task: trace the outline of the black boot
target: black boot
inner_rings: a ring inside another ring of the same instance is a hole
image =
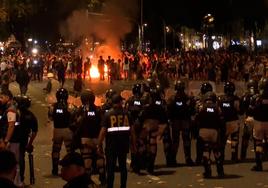
[[[58,176],[58,167],[59,159],[58,158],[54,158],[53,160],[52,158],[52,175],[57,176]]]
[[[191,150],[190,146],[185,146],[184,149],[186,164],[188,166],[194,166],[195,164],[192,159],[191,156]]]
[[[212,172],[211,171],[211,167],[210,160],[206,158],[203,158],[203,162],[204,170],[205,170],[203,174],[203,177],[206,178],[211,178]]]
[[[218,178],[223,178],[224,176],[224,170],[223,165],[221,161],[216,161],[217,165],[216,163],[217,167]]]
[[[250,170],[255,171],[263,171],[262,162],[262,156],[260,152],[256,152],[255,157],[256,165],[252,167],[252,169]]]
[[[232,152],[232,154],[231,158],[232,162],[233,162],[237,163],[238,161],[238,152],[236,151],[234,152]]]

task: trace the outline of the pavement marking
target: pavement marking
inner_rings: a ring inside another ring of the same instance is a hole
[[[159,181],[162,180],[158,177],[153,175],[151,175],[146,172],[146,176],[150,179],[154,181]],[[130,166],[131,160],[129,159],[127,159],[127,164],[129,164]],[[152,183],[150,182],[148,181],[148,183]]]

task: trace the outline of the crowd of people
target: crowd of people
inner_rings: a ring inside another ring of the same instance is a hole
[[[115,61],[109,56],[107,61],[100,57],[97,64],[100,75],[100,80],[105,80],[104,65],[108,66],[108,79],[112,81],[116,79],[131,79],[140,80],[147,79],[142,83],[134,84],[132,90],[132,96],[126,100],[117,92],[112,89],[107,90],[105,95],[106,101],[102,106],[95,106],[95,95],[92,90],[80,88],[78,92],[81,98],[82,105],[78,107],[68,104],[69,93],[64,87],[66,73],[71,78],[74,74],[80,82],[90,76],[88,71],[91,66],[90,58],[86,58],[84,63],[81,55],[71,56],[66,55],[28,56],[20,53],[6,57],[1,61],[0,128],[0,163],[5,164],[4,160],[8,162],[0,173],[0,181],[13,186],[12,181],[19,187],[23,187],[25,164],[24,160],[26,152],[31,153],[33,149],[33,143],[38,131],[38,119],[29,109],[31,101],[26,95],[29,82],[35,80],[42,81],[44,72],[56,74],[61,86],[56,93],[56,102],[49,108],[48,117],[53,123],[54,128],[51,159],[52,163],[52,174],[58,177],[60,164],[62,178],[67,181],[65,188],[76,187],[87,187],[94,184],[91,179],[92,174],[99,174],[100,186],[110,188],[114,187],[114,175],[118,161],[121,178],[120,188],[127,188],[127,166],[126,161],[129,151],[131,158],[131,170],[139,175],[142,170],[154,175],[155,160],[157,153],[157,139],[162,139],[167,166],[172,167],[177,166],[177,156],[181,132],[186,166],[204,165],[204,178],[211,178],[211,165],[210,152],[213,151],[219,179],[224,176],[225,147],[229,136],[231,140],[231,161],[236,162],[246,159],[250,137],[254,137],[254,145],[256,165],[251,169],[255,171],[262,171],[263,150],[267,149],[267,117],[265,113],[268,109],[268,81],[266,77],[266,60],[264,56],[257,57],[247,54],[229,53],[225,51],[210,53],[198,51],[175,54],[161,54],[149,56],[145,54],[132,54],[124,53],[121,60]],[[186,86],[182,79],[204,80],[198,96],[191,96],[186,93]],[[244,79],[247,84],[247,92],[242,96],[237,96],[235,85],[232,81]],[[218,96],[214,93],[211,84],[207,81],[224,82],[224,95]],[[9,88],[9,83],[16,80],[19,85],[21,94],[15,98]],[[165,89],[170,87],[169,80],[177,80],[174,86],[175,94],[166,99]],[[196,159],[192,160],[191,147],[194,138],[196,145]],[[242,127],[241,155],[238,155],[239,131]],[[60,154],[63,142],[68,154],[61,160]],[[245,118],[245,124],[240,128],[239,121],[241,117]]]

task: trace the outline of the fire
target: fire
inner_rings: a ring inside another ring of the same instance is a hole
[[[99,78],[100,76],[100,74],[96,65],[92,65],[91,69],[90,70],[90,74],[91,78]],[[104,73],[106,77],[108,74],[108,68],[106,64],[104,67]]]
[[[100,76],[98,69],[98,68],[94,65],[93,64],[90,70],[90,74],[91,78],[99,78]]]

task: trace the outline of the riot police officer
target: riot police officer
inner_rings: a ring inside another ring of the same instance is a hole
[[[241,98],[240,103],[240,108],[241,114],[245,114],[245,120],[246,120],[249,116],[249,110],[250,103],[252,99],[255,95],[259,93],[258,88],[258,83],[256,80],[250,79],[247,84],[247,90]],[[248,121],[244,121],[244,125],[242,133],[241,150],[241,156],[240,154],[241,160],[245,160],[246,159],[247,151],[249,143],[250,138],[252,138],[252,134],[253,124]]]
[[[193,115],[193,124],[192,129],[193,135],[196,139],[196,161],[195,161],[197,165],[201,164],[203,156],[203,148],[202,141],[198,135],[199,130],[197,126],[196,125],[195,117]],[[195,98],[195,111],[198,112],[201,105],[203,101],[204,97],[207,92],[212,92],[213,88],[211,84],[209,82],[205,82],[203,83],[202,83],[200,88],[200,92]]]
[[[33,142],[36,137],[38,130],[38,122],[36,116],[28,109],[31,105],[31,100],[29,97],[25,96],[17,96],[13,99],[17,102],[18,109],[20,110],[20,131],[21,135],[20,144],[20,161],[19,159],[20,171],[21,181],[24,182],[25,162],[25,154],[26,150],[29,153],[33,152]]]
[[[107,188],[113,188],[114,180],[114,175],[116,163],[117,159],[118,159],[121,177],[121,183],[120,188],[127,188],[127,168],[126,164],[127,154],[129,151],[129,144],[131,140],[131,147],[135,152],[135,139],[132,127],[132,123],[128,113],[124,111],[122,104],[124,99],[119,94],[115,94],[112,98],[113,107],[107,112],[106,112],[102,121],[101,126],[102,126],[98,141],[99,144],[98,147],[99,152],[101,152],[102,144],[105,137],[105,148],[107,171]]]
[[[3,112],[1,120],[0,133],[0,150],[5,149],[7,149],[11,151],[15,154],[17,161],[19,161],[20,153],[20,146],[19,148],[21,138],[20,123],[20,113],[17,107],[16,108],[16,103],[13,99],[13,95],[11,91],[2,88],[0,95],[0,102],[3,108]],[[20,169],[18,164],[17,166],[17,170],[16,177],[14,181],[14,183],[18,186],[22,186],[22,184],[20,176]]]
[[[224,154],[226,142],[228,137],[230,136],[231,138],[231,153],[232,151],[231,160],[237,163],[238,159],[238,155],[239,135],[239,116],[238,118],[239,112],[240,100],[238,96],[234,94],[235,90],[235,86],[233,82],[225,82],[224,87],[224,95],[220,96],[218,99],[219,105],[221,109],[223,117],[225,121],[225,127],[226,133],[225,131],[225,136],[221,137],[223,138],[222,143],[222,156],[224,160]]]
[[[78,109],[78,113],[77,122],[79,127],[77,131],[79,136],[81,140],[81,154],[84,160],[85,168],[90,176],[94,171],[93,167],[96,168],[99,175],[99,180],[103,186],[106,182],[106,177],[105,166],[104,155],[97,152],[98,138],[101,127],[100,128],[101,118],[101,111],[100,107],[99,107],[94,104],[95,100],[95,96],[92,90],[88,89],[81,93],[81,98],[82,106]]]
[[[262,163],[263,147],[263,140],[267,138],[268,136],[268,118],[267,114],[268,106],[268,79],[266,78],[262,78],[259,82],[259,90],[260,94],[255,96],[252,100],[250,107],[251,113],[250,111],[250,116],[253,117],[254,121],[253,130],[253,136],[255,144],[255,159],[256,165],[251,169],[254,171],[262,171],[263,169]]]
[[[223,177],[224,175],[223,163],[220,151],[219,152],[219,147],[218,138],[222,129],[222,124],[220,108],[218,106],[216,101],[217,99],[215,93],[211,92],[207,92],[201,105],[200,106],[199,110],[197,113],[196,119],[198,123],[199,131],[199,136],[201,139],[203,143],[203,159],[204,171],[203,175],[205,179],[211,177],[211,163],[210,154],[211,150],[213,151],[216,162],[218,177]]]
[[[137,140],[136,146],[138,151],[140,150],[144,151],[145,149],[140,147],[142,147],[142,144],[139,144],[143,141],[140,139],[141,128],[142,130],[142,125],[137,122],[138,118],[139,115],[143,108],[145,102],[144,101],[142,98],[142,88],[141,84],[134,84],[132,88],[132,94],[133,94],[126,102],[125,106],[126,110],[130,113],[130,116],[133,122],[135,122],[133,126],[134,131],[135,129],[136,142]],[[140,165],[142,165],[137,162],[138,161],[136,153],[133,152],[135,151],[131,151],[131,167],[134,172],[139,173],[139,171],[141,167]]]
[[[186,164],[190,166],[194,164],[191,158],[191,145],[190,130],[190,126],[191,116],[193,115],[194,111],[194,102],[185,92],[185,83],[179,80],[175,82],[175,88],[176,94],[169,99],[168,102],[168,115],[170,122],[172,130],[172,161],[173,165],[177,165],[176,158],[177,154],[179,145],[180,137],[180,133],[182,133],[182,135]]]
[[[141,139],[144,140],[144,144],[146,145],[146,153],[148,158],[146,159],[147,163],[146,165],[148,173],[152,174],[153,172],[154,174],[154,165],[157,152],[157,137],[163,137],[164,132],[167,126],[168,120],[166,112],[166,110],[163,106],[163,102],[162,98],[161,93],[158,89],[151,89],[150,94],[150,101],[149,105],[144,107],[144,109],[141,113],[139,119],[140,122],[143,126],[141,135]]]
[[[52,174],[54,175],[58,175],[58,166],[60,155],[60,151],[63,143],[63,141],[66,148],[68,154],[69,153],[71,152],[72,138],[72,133],[70,127],[71,110],[69,107],[67,102],[68,98],[68,92],[65,88],[61,88],[57,90],[56,95],[57,102],[53,104],[53,105],[49,110],[49,117],[54,123],[53,137],[52,152]]]

